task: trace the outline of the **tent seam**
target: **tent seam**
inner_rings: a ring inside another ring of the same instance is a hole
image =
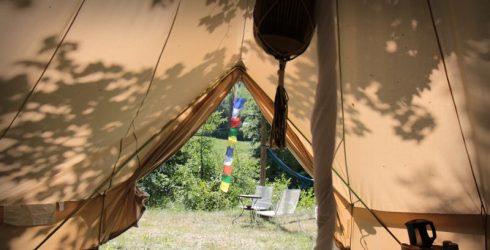
[[[342,141],[344,152],[344,161],[347,180],[348,185],[350,185],[350,180],[348,166],[347,161],[347,157],[345,125],[344,97],[343,92],[343,87],[341,58],[340,53],[341,53],[340,32],[340,13],[339,2],[340,1],[336,0],[336,14],[337,20],[336,24],[337,32],[337,53],[339,73],[339,83],[341,107],[342,125]],[[353,223],[354,219],[353,208],[351,208],[351,215],[352,217],[349,235],[349,246],[353,245],[352,244],[352,233]],[[349,199],[351,204],[353,204],[352,199],[352,193],[349,188]]]
[[[339,6],[339,2],[340,1],[336,0],[337,20],[337,44],[339,68],[339,86],[340,92],[342,123],[342,139],[344,151],[344,161],[347,180],[347,182],[350,186],[350,181],[348,168],[347,163],[347,152],[346,148],[345,131],[345,118],[344,105],[342,81],[342,71],[340,51],[341,50],[340,39],[340,27]],[[349,192],[349,197],[351,204],[352,202],[352,196]]]
[[[103,195],[103,201],[100,214],[99,221],[99,246],[101,241],[102,222],[104,217],[104,208],[105,194],[112,186],[113,179],[115,174],[116,167],[121,155],[122,151],[122,144],[124,139],[128,134],[131,129],[132,133],[135,140],[135,145],[136,149],[138,148],[137,143],[137,137],[135,131],[135,127],[134,122],[137,118],[149,94],[152,85],[155,79],[156,72],[160,63],[161,59],[173,30],[177,16],[179,12],[181,1],[177,5],[176,9],[169,31],[160,51],[159,55],[152,73],[152,75],[144,96],[143,97],[134,116],[131,121],[130,125],[127,130],[124,137],[120,139],[120,145],[118,155],[114,164],[113,167],[108,187],[104,190]],[[138,167],[141,167],[140,158],[137,152],[136,156],[138,163]]]
[[[144,96],[141,101],[139,106],[133,118],[132,118],[130,126],[129,126],[125,135],[123,138],[119,139],[122,141],[124,137],[125,137],[126,137],[131,129],[131,127],[133,131],[133,135],[136,139],[134,122],[138,117],[140,112],[149,94],[151,87],[152,86],[155,79],[156,73],[168,42],[174,27],[175,23],[180,7],[181,1],[179,1],[178,5],[177,5],[175,13],[167,36],[163,44],[158,58],[156,61],[155,66],[153,70],[152,75]],[[119,157],[118,157],[115,162],[114,167],[117,166],[117,162],[119,161]],[[120,147],[120,151],[122,150]]]
[[[243,47],[245,38],[245,34],[247,21],[247,14],[249,6],[249,0],[247,0],[246,3],[246,5],[244,17],[243,29],[241,42],[240,49],[240,60],[243,60]],[[237,4],[239,4],[238,2]]]
[[[469,152],[467,142],[464,134],[458,109],[456,103],[450,79],[448,73],[445,57],[443,52],[442,45],[437,28],[435,21],[432,7],[430,3],[430,0],[426,0],[428,7],[431,20],[433,28],[434,34],[436,38],[438,49],[440,55],[444,70],[445,76],[448,86],[457,120],[461,136],[467,157],[470,169],[475,186],[480,203],[481,208],[480,214],[485,215],[485,218],[488,216],[487,210],[479,186]],[[484,230],[485,234],[486,239],[488,235],[487,228],[487,219],[485,219],[485,228]],[[488,248],[487,243],[488,242],[485,238],[485,248]]]

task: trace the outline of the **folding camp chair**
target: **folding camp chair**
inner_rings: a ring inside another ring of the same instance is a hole
[[[274,219],[285,216],[289,215],[293,215],[297,216],[295,212],[299,199],[300,195],[300,189],[285,189],[282,193],[280,198],[276,206],[272,210],[256,211],[257,215],[274,218]],[[298,224],[301,229],[301,226],[299,218],[297,218]]]
[[[257,186],[255,192],[255,194],[261,197],[260,199],[254,200],[252,202],[252,207],[253,209],[258,211],[265,210],[269,209],[272,205],[272,200],[273,188],[268,186]]]

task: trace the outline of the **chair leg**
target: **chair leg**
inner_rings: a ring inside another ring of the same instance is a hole
[[[250,212],[250,224],[253,225],[254,221],[254,219],[253,210],[248,211]]]
[[[275,218],[274,216],[274,220],[276,225],[276,230],[280,228],[281,224],[281,219],[280,221],[281,218],[276,216]]]
[[[253,215],[253,219],[254,225],[257,225],[258,227],[259,224],[257,219],[258,215],[257,214],[257,210],[253,209],[252,211]]]
[[[297,214],[295,215],[297,220],[298,224],[299,227],[302,232],[306,232],[305,231],[302,226],[301,223],[299,216]]]

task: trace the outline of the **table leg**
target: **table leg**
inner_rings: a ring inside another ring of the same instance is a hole
[[[232,224],[234,224],[236,220],[242,216],[244,212],[244,209],[240,209],[242,210],[240,214],[236,217],[233,219]]]

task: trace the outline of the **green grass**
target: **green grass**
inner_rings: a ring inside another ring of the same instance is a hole
[[[238,141],[236,145],[235,146],[235,153],[238,153],[239,158],[240,157],[250,157],[251,143],[247,141]],[[218,153],[222,153],[223,155],[226,153],[226,149],[229,144],[228,145],[228,140],[220,139],[216,138],[212,138],[213,141],[214,151]]]
[[[296,223],[286,223],[297,219],[293,217],[287,217],[278,221],[283,225],[278,227],[271,221],[259,218],[259,224],[251,227],[248,222],[248,213],[237,219],[237,223],[232,224],[233,219],[240,213],[239,208],[232,210],[214,212],[192,211],[182,211],[151,209],[146,211],[139,224],[139,228],[132,228],[118,237],[104,244],[101,248],[106,250],[115,249],[228,249],[313,249],[316,233],[316,222],[312,219],[313,209],[298,211],[297,213],[301,221],[301,227]]]
[[[234,159],[239,162],[242,160],[249,159],[252,157],[251,154],[251,143],[247,141],[239,141],[235,144],[234,155]],[[220,159],[224,159],[224,158],[228,144],[228,140],[220,139],[216,138],[212,138],[213,142],[213,148],[214,154],[221,158]]]

